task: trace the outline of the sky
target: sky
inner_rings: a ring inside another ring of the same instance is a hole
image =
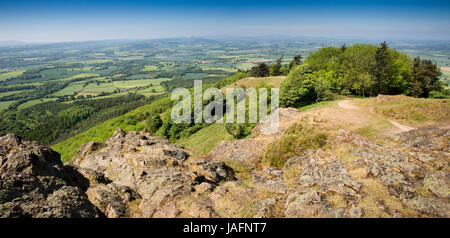
[[[276,36],[303,37],[322,37],[338,39],[400,39],[423,40],[450,40],[450,1],[423,0],[384,0],[375,1],[367,0],[359,1],[345,0],[337,1],[325,0],[291,1],[281,0],[275,1],[257,0],[223,0],[172,1],[130,0],[126,1],[108,0],[74,1],[48,0],[41,1],[1,0],[0,5],[0,41],[49,42],[118,39],[147,39],[177,37],[215,37],[219,36],[236,37],[255,37]]]

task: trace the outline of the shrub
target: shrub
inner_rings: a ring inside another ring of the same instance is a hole
[[[284,165],[286,161],[294,156],[300,156],[305,150],[310,149],[317,149],[322,147],[326,145],[328,140],[328,134],[312,125],[299,123],[296,123],[288,129],[282,137],[277,141],[269,145],[265,152],[262,162],[267,164],[281,169]]]

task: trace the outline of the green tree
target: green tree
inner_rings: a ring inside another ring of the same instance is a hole
[[[159,115],[155,115],[152,117],[148,118],[146,124],[147,122],[147,127],[150,133],[153,134],[157,132],[160,127],[161,127],[163,123],[162,120]]]
[[[386,94],[390,91],[388,90],[389,80],[389,74],[388,70],[389,60],[389,53],[387,44],[385,41],[380,44],[376,51],[375,58],[376,64],[374,68],[373,69],[373,74],[375,78],[376,83],[375,84],[375,90],[377,94]]]
[[[250,75],[253,77],[265,77],[269,76],[270,72],[269,67],[268,65],[264,63],[261,63],[253,67],[252,68],[250,71]]]
[[[416,97],[429,97],[429,93],[434,90],[435,91],[439,91],[443,89],[439,81],[439,77],[441,76],[441,72],[437,65],[433,63],[429,60],[421,60],[420,57],[415,57],[413,63],[413,78],[409,88],[409,95]]]
[[[288,66],[289,70],[291,70],[296,66],[301,64],[302,63],[301,59],[302,61],[302,57],[301,54],[297,54],[299,55],[294,56],[294,58],[290,61]]]
[[[315,83],[311,68],[308,64],[303,64],[294,68],[289,74],[285,80],[281,83],[280,90],[280,105],[284,107],[294,106],[300,103],[307,103],[316,100],[316,96],[314,88]]]
[[[272,64],[270,68],[270,76],[277,76],[281,75],[281,71],[282,65],[281,65],[283,58],[283,56],[282,56],[276,60],[275,64]]]

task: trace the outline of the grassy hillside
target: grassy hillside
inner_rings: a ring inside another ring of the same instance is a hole
[[[83,143],[91,141],[104,141],[110,137],[117,128],[121,128],[126,131],[138,131],[144,129],[144,122],[148,117],[150,115],[160,114],[170,109],[172,104],[170,97],[167,97],[157,100],[152,103],[138,108],[119,117],[108,120],[101,124],[97,125],[86,131],[51,147],[56,151],[59,152],[63,161],[69,161],[75,154]],[[221,126],[214,125],[199,131],[190,137],[179,142],[194,151],[203,152],[208,152],[220,141],[230,138],[223,125]],[[202,85],[205,87],[209,87],[214,86],[219,88],[249,76],[245,73],[238,73],[234,75],[220,80],[213,85]]]
[[[230,135],[226,130],[224,124],[214,123],[207,127],[203,128],[194,134],[187,138],[183,138],[176,143],[185,147],[196,153],[200,154],[204,154],[208,153],[215,148],[216,145],[222,141],[229,140],[233,140],[233,136]]]
[[[150,104],[138,108],[117,118],[111,119],[84,132],[76,136],[70,138],[60,143],[54,145],[52,148],[53,149],[61,154],[61,159],[65,162],[70,160],[75,154],[83,143],[91,141],[104,141],[110,137],[117,128],[121,128],[126,131],[139,131],[145,128],[141,122],[146,119],[148,115],[158,114],[170,107],[172,103],[169,97],[157,100]]]

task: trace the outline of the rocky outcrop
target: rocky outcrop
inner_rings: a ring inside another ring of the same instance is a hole
[[[0,138],[0,217],[54,217],[58,218],[65,217],[102,217],[103,215],[89,200],[83,188],[82,182],[88,183],[81,175],[62,164],[59,154],[47,147],[36,142],[23,141],[19,136],[9,134]]]
[[[222,181],[233,180],[232,171],[221,161],[198,160],[188,161],[189,153],[182,148],[160,137],[153,137],[147,131],[126,133],[119,129],[105,143],[91,142],[84,144],[72,160],[73,164],[84,171],[94,171],[101,174],[109,183],[95,181],[95,176],[86,176],[91,178],[91,185],[87,190],[88,198],[108,217],[177,217],[181,212],[181,205],[178,201],[188,196],[196,190],[204,192],[211,191]]]
[[[450,134],[448,130],[428,127],[418,129],[398,134],[391,140],[386,141],[386,144],[374,142],[360,136],[350,131],[341,130],[337,138],[336,143],[350,143],[353,147],[352,154],[358,158],[352,162],[357,166],[362,166],[368,172],[367,176],[374,178],[386,187],[391,195],[400,199],[404,206],[410,207],[418,211],[420,216],[426,216],[449,217],[450,202],[449,197],[450,192],[449,179],[450,175],[449,168],[450,157],[448,152],[450,148]],[[398,216],[398,213],[393,215]]]
[[[450,200],[449,134],[448,130],[432,128],[422,128],[395,135],[393,139],[382,141],[373,141],[347,130],[340,130],[327,146],[320,149],[308,149],[287,160],[282,168],[277,168],[261,163],[261,155],[268,141],[252,139],[223,142],[208,156],[191,155],[187,150],[162,138],[152,136],[146,131],[126,133],[119,128],[106,142],[88,142],[83,145],[70,163],[62,164],[58,154],[49,148],[36,142],[28,142],[15,135],[8,135],[0,138],[0,217],[107,217],[111,218],[130,217],[195,217],[203,218],[226,217],[347,217],[450,217]]]

